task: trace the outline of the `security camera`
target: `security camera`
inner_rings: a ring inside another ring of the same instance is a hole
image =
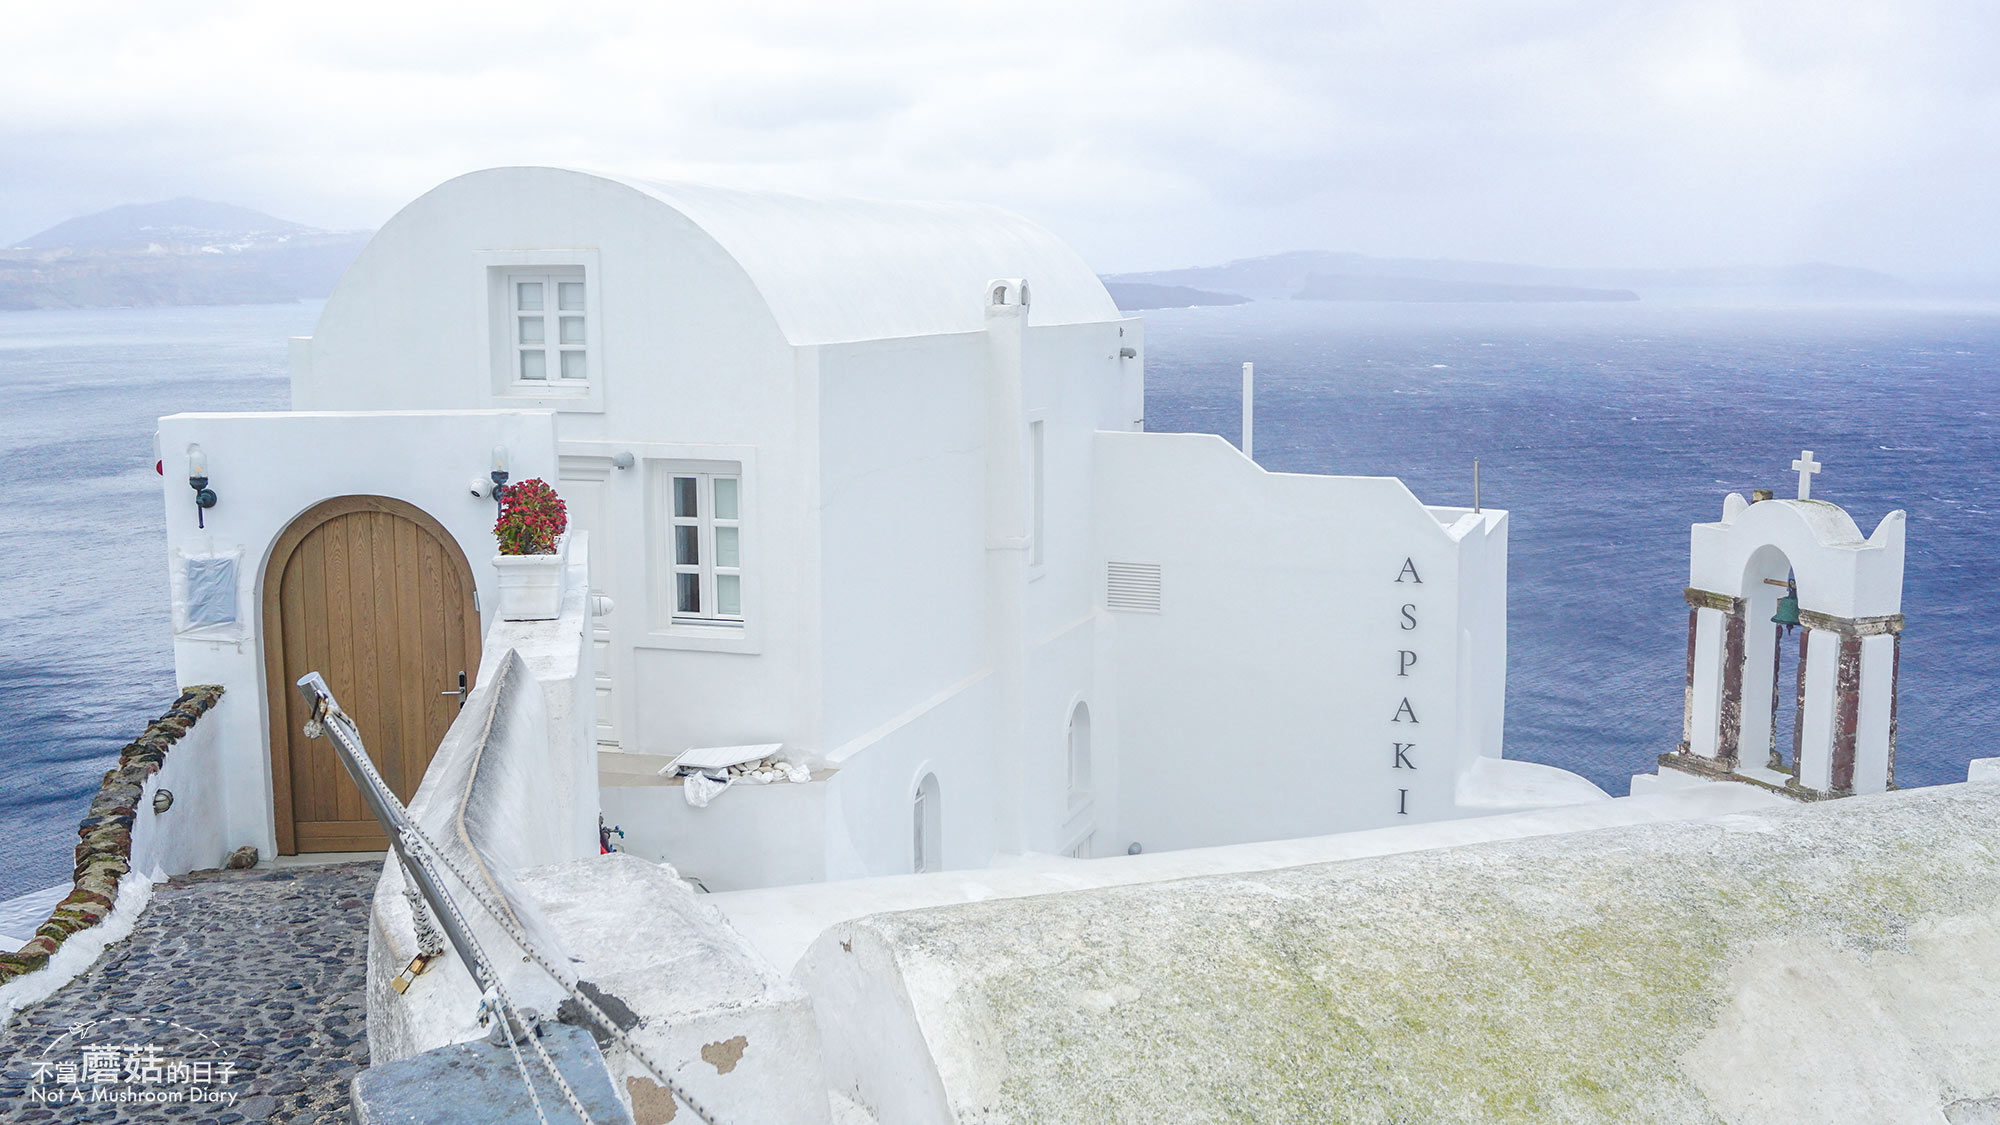
[[[494,484],[486,478],[475,476],[469,480],[469,491],[472,496],[478,498],[485,498],[490,497]]]

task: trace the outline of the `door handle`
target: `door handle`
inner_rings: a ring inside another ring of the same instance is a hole
[[[456,690],[448,690],[440,692],[440,696],[457,696],[459,709],[463,710],[468,692],[466,672],[460,671],[457,678],[458,686]]]

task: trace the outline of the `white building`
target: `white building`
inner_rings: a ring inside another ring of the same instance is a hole
[[[314,337],[294,341],[292,413],[174,416],[161,421],[180,681],[225,683],[217,836],[272,852],[364,848],[379,838],[323,746],[298,737],[292,680],[323,670],[394,782],[414,788],[451,719],[493,618],[492,499],[473,494],[503,446],[511,479],[551,479],[589,539],[590,586],[616,607],[595,620],[593,712],[605,817],[627,831],[626,847],[724,889],[989,864],[1008,854],[1106,855],[1314,835],[1601,796],[1574,775],[1500,759],[1505,669],[1506,513],[1422,505],[1398,480],[1269,474],[1216,436],[1144,433],[1143,323],[1119,312],[1087,265],[1047,231],[993,207],[808,200],[541,168],[504,168],[455,178],[407,206],[376,236],[329,298]],[[683,749],[763,743],[814,770],[811,783],[736,787],[700,809],[654,772]],[[200,512],[179,484],[198,445],[217,504]]]

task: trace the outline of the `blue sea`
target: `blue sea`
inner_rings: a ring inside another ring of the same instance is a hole
[[[2000,309],[1741,308],[1643,303],[1601,305],[1257,304],[1148,313],[1148,428],[1237,434],[1240,362],[1258,364],[1257,459],[1270,470],[1398,475],[1427,503],[1469,504],[1473,458],[1481,460],[1484,504],[1512,511],[1506,754],[1576,770],[1617,795],[1680,737],[1689,523],[1717,519],[1726,492],[1797,487],[1787,465],[1806,447],[1825,465],[1813,495],[1844,504],[1866,532],[1895,507],[1910,513],[1897,782],[1908,787],[1961,780],[1969,758],[2000,754],[2000,567],[1992,521],[2000,498]],[[173,698],[160,482],[154,472],[153,419],[174,411],[284,409],[286,337],[312,332],[317,304],[220,308],[0,313],[0,654],[0,751],[11,775],[0,795],[0,896],[37,888],[67,877],[74,824],[119,747]]]

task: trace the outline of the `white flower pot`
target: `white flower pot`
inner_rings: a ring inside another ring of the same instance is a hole
[[[560,615],[564,595],[568,536],[559,537],[556,553],[543,555],[497,555],[493,561],[497,577],[498,604],[496,611],[500,619],[511,621],[552,620]]]

